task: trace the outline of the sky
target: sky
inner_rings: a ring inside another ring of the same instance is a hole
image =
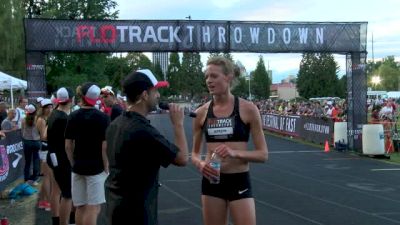
[[[399,14],[400,0],[371,1],[359,0],[278,0],[180,0],[147,0],[143,1],[121,0],[115,0],[118,4],[116,9],[119,10],[119,19],[130,20],[184,20],[189,16],[194,20],[226,20],[255,21],[288,21],[311,22],[368,22],[368,41],[367,46],[368,56],[367,60],[372,60],[372,33],[373,37],[374,60],[376,61],[391,55],[395,56],[396,60],[400,62],[400,18]],[[289,75],[297,75],[302,54],[279,53],[281,54],[261,54],[267,67],[273,72],[273,83],[278,83]],[[256,53],[232,53],[234,60],[239,60],[246,68],[248,72],[255,70],[260,54]],[[339,77],[345,74],[345,57],[341,55],[334,55],[340,68]],[[202,54],[203,65],[207,59],[208,54]]]

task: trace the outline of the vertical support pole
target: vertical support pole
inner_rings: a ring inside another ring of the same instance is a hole
[[[26,66],[27,82],[28,86],[27,88],[28,100],[32,100],[38,97],[45,97],[46,95],[46,83],[45,74],[46,76],[45,67],[45,54],[41,52],[26,52]]]

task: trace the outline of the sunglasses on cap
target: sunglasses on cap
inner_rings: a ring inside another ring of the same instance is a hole
[[[114,93],[111,89],[111,87],[107,86],[101,89],[101,94],[104,95],[114,95]]]

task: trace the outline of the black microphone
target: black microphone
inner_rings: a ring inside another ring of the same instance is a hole
[[[169,110],[169,106],[167,102],[160,102],[159,104],[159,108],[165,110]],[[190,112],[187,114],[185,115],[189,115],[189,117],[195,118],[197,115],[195,112]]]

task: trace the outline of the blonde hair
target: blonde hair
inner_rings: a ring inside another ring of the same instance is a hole
[[[230,60],[224,57],[220,56],[217,56],[213,57],[208,60],[206,65],[214,65],[219,66],[221,67],[224,74],[228,76],[228,75],[232,74],[233,75],[233,79],[231,83],[231,89],[232,89],[238,85],[238,83],[239,83],[237,78],[240,76],[241,72],[239,67]]]

